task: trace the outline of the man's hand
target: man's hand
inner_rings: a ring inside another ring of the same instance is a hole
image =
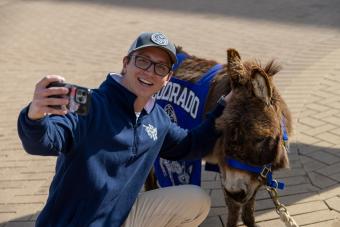
[[[67,112],[66,108],[56,109],[49,106],[54,105],[58,105],[63,106],[68,104],[68,98],[53,98],[48,96],[57,95],[65,95],[68,93],[68,89],[64,87],[55,87],[45,88],[52,82],[63,82],[66,80],[62,77],[57,75],[48,75],[43,78],[36,84],[32,102],[29,107],[28,118],[32,120],[37,120],[43,118],[47,114],[65,115]]]

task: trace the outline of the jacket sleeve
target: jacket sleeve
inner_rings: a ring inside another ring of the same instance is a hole
[[[167,134],[163,145],[160,154],[161,157],[170,160],[192,160],[199,159],[205,156],[213,147],[217,139],[221,133],[216,130],[215,125],[215,119],[219,117],[222,113],[225,107],[221,104],[217,104],[214,110],[208,113],[206,118],[201,124],[194,128],[189,131],[183,129],[173,123],[170,128]]]
[[[68,114],[64,116],[60,116],[54,115],[47,116],[39,120],[32,120],[27,117],[29,105],[21,111],[18,118],[17,126],[18,134],[23,146],[27,153],[36,155],[53,156],[57,155],[61,152],[66,153],[70,151],[79,135],[78,133],[78,116],[75,114]]]

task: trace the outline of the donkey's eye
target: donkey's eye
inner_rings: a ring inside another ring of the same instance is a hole
[[[258,137],[260,138],[256,138],[255,141],[257,143],[261,143],[265,141],[266,139],[266,137]]]

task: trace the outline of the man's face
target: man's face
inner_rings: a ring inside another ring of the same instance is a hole
[[[122,80],[122,84],[129,90],[134,93],[137,97],[142,98],[148,99],[162,88],[171,79],[172,71],[163,77],[159,75],[155,72],[155,64],[152,64],[149,68],[145,70],[135,66],[136,56],[140,56],[140,59],[144,59],[146,62],[150,60],[154,63],[160,63],[160,69],[162,69],[162,65],[168,66],[171,70],[171,65],[170,56],[166,52],[161,49],[154,47],[147,47],[136,51],[132,53],[130,60],[126,57],[124,58],[123,63],[123,69],[124,75]]]

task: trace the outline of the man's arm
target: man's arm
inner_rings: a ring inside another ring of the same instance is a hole
[[[42,119],[36,120],[31,120],[28,116],[28,112],[29,106],[21,111],[19,115],[17,127],[19,137],[21,140],[24,148],[28,153],[36,155],[57,155],[61,152],[66,153],[71,149],[74,140],[77,135],[76,131],[78,118],[75,114],[70,114],[63,116],[52,115],[43,117]]]
[[[50,107],[55,105],[63,106],[68,104],[68,98],[55,98],[54,95],[64,95],[68,93],[68,89],[63,87],[47,88],[47,87],[51,82],[64,81],[64,78],[54,75],[50,76],[47,76],[42,79],[36,84],[32,101],[29,106],[25,108],[20,112],[18,120],[18,133],[25,149],[29,153],[43,155],[58,155],[59,152],[65,152],[70,146],[73,137],[72,132],[76,127],[77,116],[65,115],[67,112],[66,108],[57,109]]]

